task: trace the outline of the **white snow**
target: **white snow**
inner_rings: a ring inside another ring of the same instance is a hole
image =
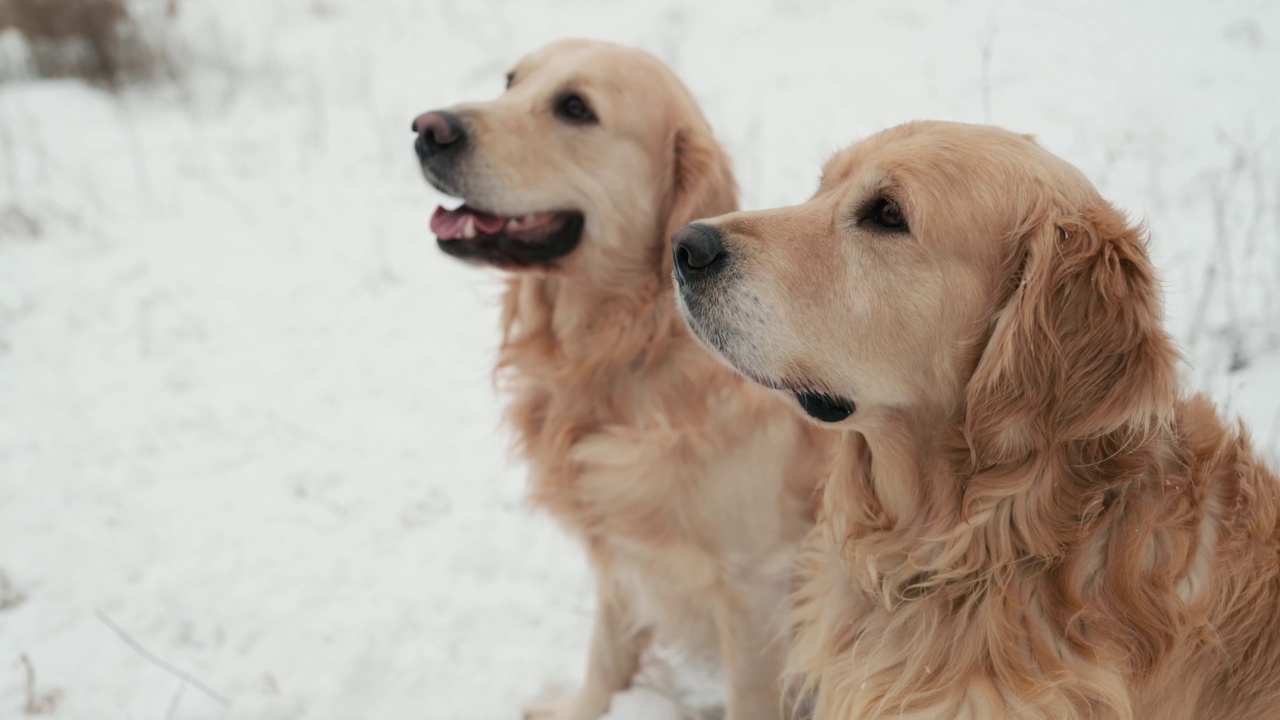
[[[918,116],[995,123],[1039,136],[1049,148],[1077,163],[1109,196],[1148,222],[1168,291],[1169,325],[1186,347],[1190,379],[1251,422],[1257,442],[1276,456],[1280,433],[1280,5],[1263,0],[1216,3],[1092,0],[1080,3],[810,0],[431,2],[415,0],[190,0],[175,32],[190,71],[179,83],[109,95],[73,81],[0,84],[0,718],[20,718],[27,695],[22,655],[35,670],[36,695],[57,691],[56,718],[296,720],[518,718],[520,704],[579,677],[593,604],[582,554],[550,521],[524,507],[522,467],[508,459],[490,374],[497,338],[497,277],[443,257],[426,227],[437,201],[417,172],[408,125],[416,112],[500,92],[505,70],[521,54],[559,36],[588,35],[644,46],[670,62],[694,90],[736,161],[746,207],[795,203],[812,192],[824,157],[852,139]],[[680,708],[662,693],[641,687],[618,698],[610,720],[675,717]],[[132,650],[98,614],[156,656],[209,686],[227,707]]]

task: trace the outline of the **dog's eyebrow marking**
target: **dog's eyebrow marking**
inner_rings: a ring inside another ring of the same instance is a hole
[[[815,198],[843,187],[854,174],[855,168],[838,154],[823,166],[818,186],[813,195]]]
[[[593,86],[593,83],[588,78],[581,76],[573,76],[564,80],[557,88],[555,95],[559,97],[574,94],[583,96],[586,100],[588,95],[599,88],[598,84]]]

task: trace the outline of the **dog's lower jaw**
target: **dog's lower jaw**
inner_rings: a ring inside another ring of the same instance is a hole
[[[690,301],[691,293],[683,285],[677,289],[677,305],[682,318],[695,339],[712,354],[737,373],[758,382],[748,363],[743,362],[743,354],[735,347],[743,344],[741,338],[734,332],[725,330],[723,325],[707,318],[706,305],[710,304],[704,296],[694,295],[697,300]]]
[[[554,269],[558,263],[576,250],[582,241],[585,225],[585,217],[579,212],[560,212],[563,219],[562,227],[549,237],[537,242],[528,242],[512,237],[501,231],[494,234],[467,239],[437,240],[438,247],[445,253],[462,260],[509,270],[543,270]]]
[[[698,342],[738,374],[759,385],[792,395],[806,414],[815,420],[825,423],[837,423],[849,418],[856,411],[856,405],[853,401],[823,393],[800,389],[788,383],[776,380],[756,371],[750,362],[744,362],[743,353],[734,350],[735,340],[718,326],[710,324],[689,305],[683,286],[677,290],[677,301],[680,312],[685,322]]]

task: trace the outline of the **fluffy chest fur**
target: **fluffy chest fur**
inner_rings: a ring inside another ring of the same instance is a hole
[[[624,307],[580,306],[583,317],[565,317],[573,303],[544,280],[522,279],[509,290],[509,310],[518,321],[503,350],[504,386],[511,398],[507,416],[530,470],[530,499],[585,542],[599,582],[628,597],[634,623],[670,637],[704,638],[717,607],[733,598],[782,604],[799,541],[812,523],[815,486],[828,457],[828,442],[773,394],[745,382],[700,349],[669,310],[670,298]],[[681,644],[706,645],[698,638]]]
[[[878,500],[866,446],[854,437],[841,447],[818,524],[807,539],[793,615],[796,635],[788,670],[821,693],[816,718],[965,719],[1013,717],[1049,720],[1197,720],[1201,718],[1273,718],[1280,709],[1280,536],[1280,481],[1254,457],[1247,438],[1225,428],[1203,397],[1178,404],[1178,423],[1156,454],[1166,458],[1164,469],[1140,475],[1117,490],[1067,501],[1059,493],[1044,519],[1061,529],[1054,554],[1039,554],[1018,540],[1027,527],[1036,517],[1007,498],[992,502],[966,521],[931,524],[927,512],[907,521],[885,517]],[[1041,481],[1060,484],[1050,473]]]

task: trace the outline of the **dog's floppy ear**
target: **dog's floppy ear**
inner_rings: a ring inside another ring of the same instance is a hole
[[[1032,452],[1050,450],[1045,445],[1100,438],[1116,431],[1139,431],[1168,422],[1177,396],[1175,364],[1178,354],[1161,326],[1162,312],[1156,277],[1148,257],[1143,230],[1129,225],[1121,213],[1099,198],[1090,208],[1062,210],[1070,205],[1061,198],[1046,199],[1011,240],[1021,247],[1008,271],[1012,289],[967,389],[965,433],[973,460],[981,467],[1020,462]]]
[[[1191,626],[1185,604],[1171,591],[1194,555],[1199,521],[1188,480],[1175,492],[1165,478],[1153,495],[1144,495],[1144,485],[1175,467],[1176,350],[1163,328],[1157,281],[1146,251],[1144,233],[1099,197],[1079,208],[1059,198],[1044,198],[1018,234],[1007,238],[1022,251],[1011,253],[1005,304],[967,390],[963,431],[970,465],[964,472],[962,511],[967,518],[996,517],[1009,563],[1022,551],[1038,558],[1069,558],[1061,570],[1044,573],[1036,593],[1058,637],[1086,657],[1101,646],[1122,649],[1135,677],[1144,677],[1169,654]],[[1128,709],[1127,697],[1113,707]]]
[[[737,187],[728,156],[706,126],[687,126],[675,130],[672,146],[672,163],[671,198],[663,237],[668,243],[672,234],[681,227],[694,221],[735,211],[737,207]],[[670,275],[671,267],[671,249],[664,244],[662,253],[664,274]]]

